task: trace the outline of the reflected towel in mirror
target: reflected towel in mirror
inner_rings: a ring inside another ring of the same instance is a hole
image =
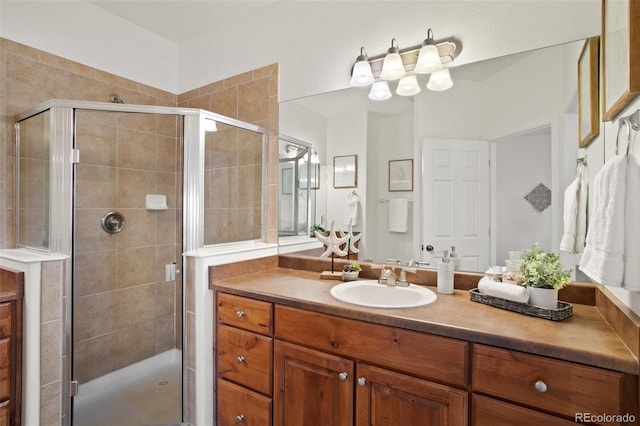
[[[394,199],[389,199],[389,231],[392,232],[403,232],[403,233],[408,231],[408,199],[402,198],[398,198]]]
[[[358,213],[360,198],[358,194],[353,190],[349,195],[347,200],[345,212],[344,224],[346,225],[357,226],[357,221]]]

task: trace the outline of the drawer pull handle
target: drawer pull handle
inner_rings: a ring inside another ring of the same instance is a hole
[[[242,414],[240,414],[236,416],[235,421],[237,423],[242,423],[244,419],[244,415]]]
[[[338,376],[340,381],[346,381],[348,376],[349,375],[345,372],[340,372]]]
[[[364,387],[366,384],[366,379],[364,377],[360,377],[359,379],[358,377],[358,385],[362,387]]]
[[[245,316],[245,312],[241,310],[236,311],[236,314],[235,314],[237,318],[241,318]]]
[[[537,380],[539,381],[536,381],[534,386],[537,392],[544,393],[546,392],[548,388],[545,382],[541,380]]]
[[[237,363],[244,363],[245,359],[245,357],[243,356],[238,356],[236,359]]]

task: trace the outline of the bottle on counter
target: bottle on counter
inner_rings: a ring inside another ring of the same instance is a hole
[[[455,246],[451,246],[451,250],[450,259],[453,264],[454,270],[455,271],[459,271],[460,269],[460,263],[461,259],[458,256],[455,250],[456,250]]]
[[[453,294],[454,290],[454,265],[451,261],[448,251],[445,250],[441,261],[438,265],[437,274],[437,289],[438,293],[443,294]]]

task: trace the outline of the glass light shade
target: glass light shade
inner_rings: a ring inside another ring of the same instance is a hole
[[[415,75],[410,75],[402,78],[399,82],[396,91],[397,94],[403,96],[411,96],[416,94],[420,92],[421,90],[419,86]]]
[[[372,72],[369,62],[365,60],[360,60],[355,63],[352,73],[352,77],[350,81],[351,86],[366,86],[371,84],[375,81]]]
[[[420,74],[424,74],[431,73],[443,67],[436,45],[424,45],[420,50],[415,68],[415,72]]]
[[[429,90],[436,91],[441,91],[449,89],[453,86],[453,81],[451,80],[449,71],[446,67],[441,69],[433,72],[430,77],[427,87]]]
[[[390,52],[385,56],[381,73],[380,78],[384,80],[396,80],[401,78],[406,75],[406,71],[403,64],[400,54],[396,52]]]
[[[368,94],[369,99],[378,101],[379,100],[384,100],[389,99],[392,95],[387,81],[378,81],[373,84],[370,91],[369,96]]]

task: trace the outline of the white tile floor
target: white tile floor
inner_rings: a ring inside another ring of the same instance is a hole
[[[73,426],[156,426],[181,425],[181,393],[182,388],[181,377],[181,351],[173,349],[80,385],[78,394],[74,399],[74,407]]]

